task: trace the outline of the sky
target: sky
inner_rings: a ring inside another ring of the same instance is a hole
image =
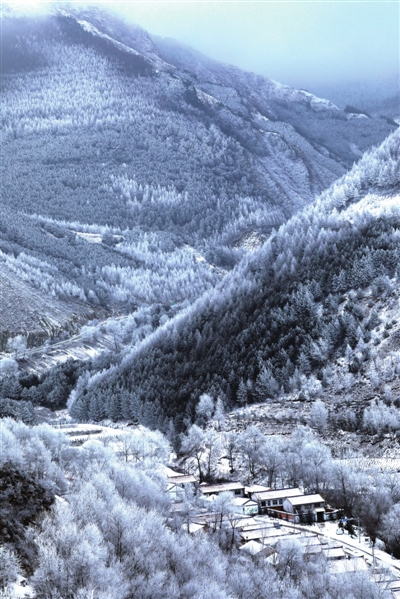
[[[274,0],[270,1],[192,0],[169,1],[103,0],[92,4],[102,4],[154,34],[173,38],[191,46],[211,57],[266,76],[286,84],[304,88],[322,84],[345,84],[356,81],[364,82],[399,77],[400,4],[398,0]],[[19,0],[20,5],[40,6],[47,3],[36,0]]]
[[[331,83],[391,77],[399,74],[400,5],[398,1],[316,1],[221,1],[182,1],[112,2],[112,7],[154,34],[174,38],[186,43],[212,57],[261,74],[296,87],[306,87],[321,83]]]

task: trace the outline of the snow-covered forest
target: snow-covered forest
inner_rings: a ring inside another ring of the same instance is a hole
[[[386,598],[389,594],[384,584],[376,584],[364,571],[341,577],[332,574],[325,557],[308,561],[301,545],[294,539],[279,548],[279,560],[275,566],[241,552],[231,541],[233,532],[218,526],[199,536],[190,535],[185,524],[185,515],[174,514],[167,488],[166,468],[172,448],[161,434],[144,430],[131,432],[105,441],[89,440],[79,447],[73,447],[63,432],[45,425],[32,428],[9,419],[1,423],[2,445],[0,463],[3,494],[1,501],[2,535],[0,581],[2,597],[16,598],[22,570],[29,590],[38,598],[146,598],[161,597],[202,598],[244,598],[249,592],[261,598],[300,598],[320,597],[338,599]],[[355,472],[331,461],[328,452],[309,436],[296,435],[283,447],[250,430],[237,441],[243,445],[243,460],[252,457],[256,443],[267,464],[271,464],[271,451],[284,457],[286,465],[296,477],[296,483],[310,475],[314,467],[322,463],[326,477],[330,468],[331,493],[341,493],[342,501],[353,502],[360,496],[353,482]],[[371,476],[364,479],[357,473],[357,485],[370,487],[369,493],[357,507],[370,525],[370,535],[384,530],[396,549],[398,541],[391,537],[391,524],[398,511],[399,488],[383,478],[374,481],[375,492],[371,487]],[[380,518],[372,523],[370,514],[372,505],[379,508]],[[194,509],[197,499],[188,495],[186,510]],[[294,461],[305,466],[303,470],[296,468]],[[327,478],[321,476],[321,488]],[[215,510],[223,509],[215,502]]]
[[[400,134],[392,103],[387,114],[382,103],[371,115],[361,106],[338,107],[331,101],[210,59],[170,39],[162,39],[95,8],[55,6],[48,16],[25,17],[1,13],[1,59],[0,378],[0,599],[167,599],[394,599],[399,579],[400,537],[397,524],[400,513],[399,451],[400,429]],[[314,512],[264,512],[255,488],[318,498],[320,520]],[[285,537],[269,545],[265,537],[250,546],[238,521],[247,512],[229,491],[218,492],[218,485],[240,485],[243,501],[253,501],[254,521],[247,521],[250,537],[261,525]],[[350,564],[335,564],[321,546],[347,531],[350,540],[357,526],[359,554],[347,552]],[[183,482],[175,496],[170,491],[171,471]]]
[[[364,296],[363,289],[373,287],[376,296],[392,293],[398,277],[399,217],[397,199],[385,201],[381,198],[398,194],[399,136],[396,132],[377,150],[367,155],[342,180],[335,184],[311,207],[295,216],[250,257],[242,260],[230,276],[183,313],[163,326],[141,344],[125,355],[119,368],[112,368],[88,384],[71,408],[75,417],[88,418],[90,406],[103,417],[140,417],[141,411],[151,412],[151,419],[144,422],[149,426],[165,426],[169,418],[174,418],[176,429],[181,430],[184,418],[193,418],[195,406],[202,391],[221,394],[228,405],[256,402],[275,397],[280,393],[301,390],[302,377],[314,374],[324,385],[329,377],[328,363],[336,356],[344,355],[348,348],[348,358],[355,374],[370,355],[375,342],[372,331],[380,322],[372,303],[361,310],[359,303]],[[351,295],[343,306],[343,293],[351,291]]]
[[[86,302],[93,306],[130,309],[138,303],[193,301],[216,284],[222,275],[194,258],[184,243],[207,257],[214,267],[231,270],[243,254],[233,249],[231,244],[249,230],[269,233],[341,175],[370,146],[381,141],[394,127],[379,119],[351,120],[330,102],[215,63],[209,66],[211,81],[174,64],[174,50],[159,41],[160,47],[144,32],[110,19],[101,19],[95,11],[33,20],[3,17],[2,34],[2,199],[4,210],[1,221],[0,256],[6,267],[45,293],[59,299]],[[93,232],[102,243],[91,243],[80,232]],[[121,43],[109,36],[109,29],[119,33]]]

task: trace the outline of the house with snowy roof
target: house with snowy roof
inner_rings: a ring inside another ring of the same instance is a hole
[[[302,494],[285,498],[283,502],[283,510],[288,513],[293,514],[296,522],[325,522],[325,501],[320,494],[314,494],[304,495]]]

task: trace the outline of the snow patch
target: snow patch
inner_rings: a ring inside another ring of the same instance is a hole
[[[370,118],[366,115],[364,114],[360,114],[350,113],[346,115],[347,120],[360,119],[366,119]]]
[[[70,231],[75,233],[78,236],[86,241],[90,243],[94,243],[101,244],[102,242],[102,236],[101,234],[93,233],[85,233],[76,231],[72,231],[70,228]]]
[[[258,112],[255,113],[255,118],[258,118],[256,119],[261,120],[267,122],[271,120],[269,119],[263,115]]]
[[[357,145],[353,143],[349,143],[350,151],[351,149],[352,153],[360,157],[364,154],[363,153]]]
[[[255,251],[264,244],[267,239],[266,236],[255,231],[250,231],[243,234],[241,238],[233,244],[233,247],[239,247],[243,248],[248,251]]]
[[[195,86],[194,87],[194,88],[196,92],[197,98],[204,104],[212,107],[217,105],[220,104],[219,100],[203,91]]]
[[[26,583],[26,579],[21,576],[19,576],[16,582],[10,585],[10,599],[26,599],[35,597],[35,593],[33,587]]]
[[[367,212],[373,217],[378,217],[382,214],[391,211],[400,211],[400,195],[384,197],[372,194],[368,194],[355,204],[350,205],[345,212],[347,218],[352,222],[354,218],[358,218],[361,212]]]
[[[92,34],[107,40],[109,41],[119,49],[131,54],[138,56],[142,56],[140,53],[126,45],[116,40],[110,36],[104,33],[97,29],[94,25],[87,21],[83,20],[78,20],[79,25],[86,31]]]
[[[317,112],[322,111],[327,109],[335,112],[340,110],[335,104],[330,101],[316,96],[308,91],[295,89],[289,86],[273,80],[269,80],[276,97],[295,102],[298,102],[304,104],[309,104],[311,108]]]

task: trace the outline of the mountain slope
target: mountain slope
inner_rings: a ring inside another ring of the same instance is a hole
[[[269,79],[250,73],[245,72],[233,66],[227,66],[210,59],[191,48],[183,47],[173,40],[154,37],[155,42],[161,50],[161,55],[172,64],[194,76],[203,92],[214,95],[219,101],[226,104],[234,113],[246,116],[257,124],[267,118],[271,121],[289,124],[287,131],[299,133],[318,152],[348,167],[371,146],[371,137],[376,135],[381,125],[378,119],[360,123],[360,119],[353,120],[353,115],[346,114],[330,101],[317,96],[305,90],[298,90]]]
[[[400,135],[397,130],[376,150],[368,154],[340,181],[323,194],[315,204],[294,217],[258,251],[244,261],[213,291],[200,298],[194,306],[163,327],[123,360],[121,366],[99,376],[86,386],[72,408],[74,414],[82,418],[101,416],[142,418],[152,426],[165,426],[165,418],[175,418],[175,425],[181,429],[184,417],[192,418],[199,395],[205,391],[222,395],[227,403],[255,401],[276,395],[280,389],[287,391],[298,388],[301,376],[315,372],[323,381],[329,360],[350,348],[371,342],[371,329],[376,326],[373,311],[360,311],[356,295],[343,307],[341,297],[344,292],[374,284],[378,291],[387,288],[389,279],[397,280],[400,252],[400,216],[398,196],[400,188]]]
[[[202,57],[191,50],[151,37],[148,33],[94,8],[87,11],[64,9],[41,19],[3,15],[1,31],[2,70],[1,74],[2,130],[0,251],[2,260],[30,285],[53,301],[78,300],[101,310],[131,310],[140,303],[168,304],[194,300],[212,287],[239,261],[245,251],[232,246],[246,231],[271,232],[347,170],[362,151],[381,140],[396,127],[378,119],[351,119],[328,101]],[[193,248],[213,264],[197,260]]]
[[[382,140],[394,128],[379,120],[351,121],[331,103],[209,60],[201,75],[188,64],[170,65],[146,32],[135,27],[129,27],[97,11],[76,12],[60,14],[38,22],[4,19],[2,40],[3,64],[2,89],[4,140],[3,195],[6,206],[13,202],[18,189],[18,208],[62,220],[70,219],[114,226],[172,230],[201,239],[223,231],[241,218],[244,229],[259,212],[259,219],[264,226],[281,221],[308,202],[348,168],[367,147]],[[164,197],[170,189],[174,191],[173,201],[165,201]]]
[[[9,338],[19,335],[26,337],[28,347],[41,344],[50,337],[56,336],[64,330],[72,332],[94,315],[81,302],[56,300],[44,295],[34,288],[21,276],[16,276],[15,271],[6,265],[4,261],[0,261],[1,316],[0,321],[0,351],[4,351]]]

